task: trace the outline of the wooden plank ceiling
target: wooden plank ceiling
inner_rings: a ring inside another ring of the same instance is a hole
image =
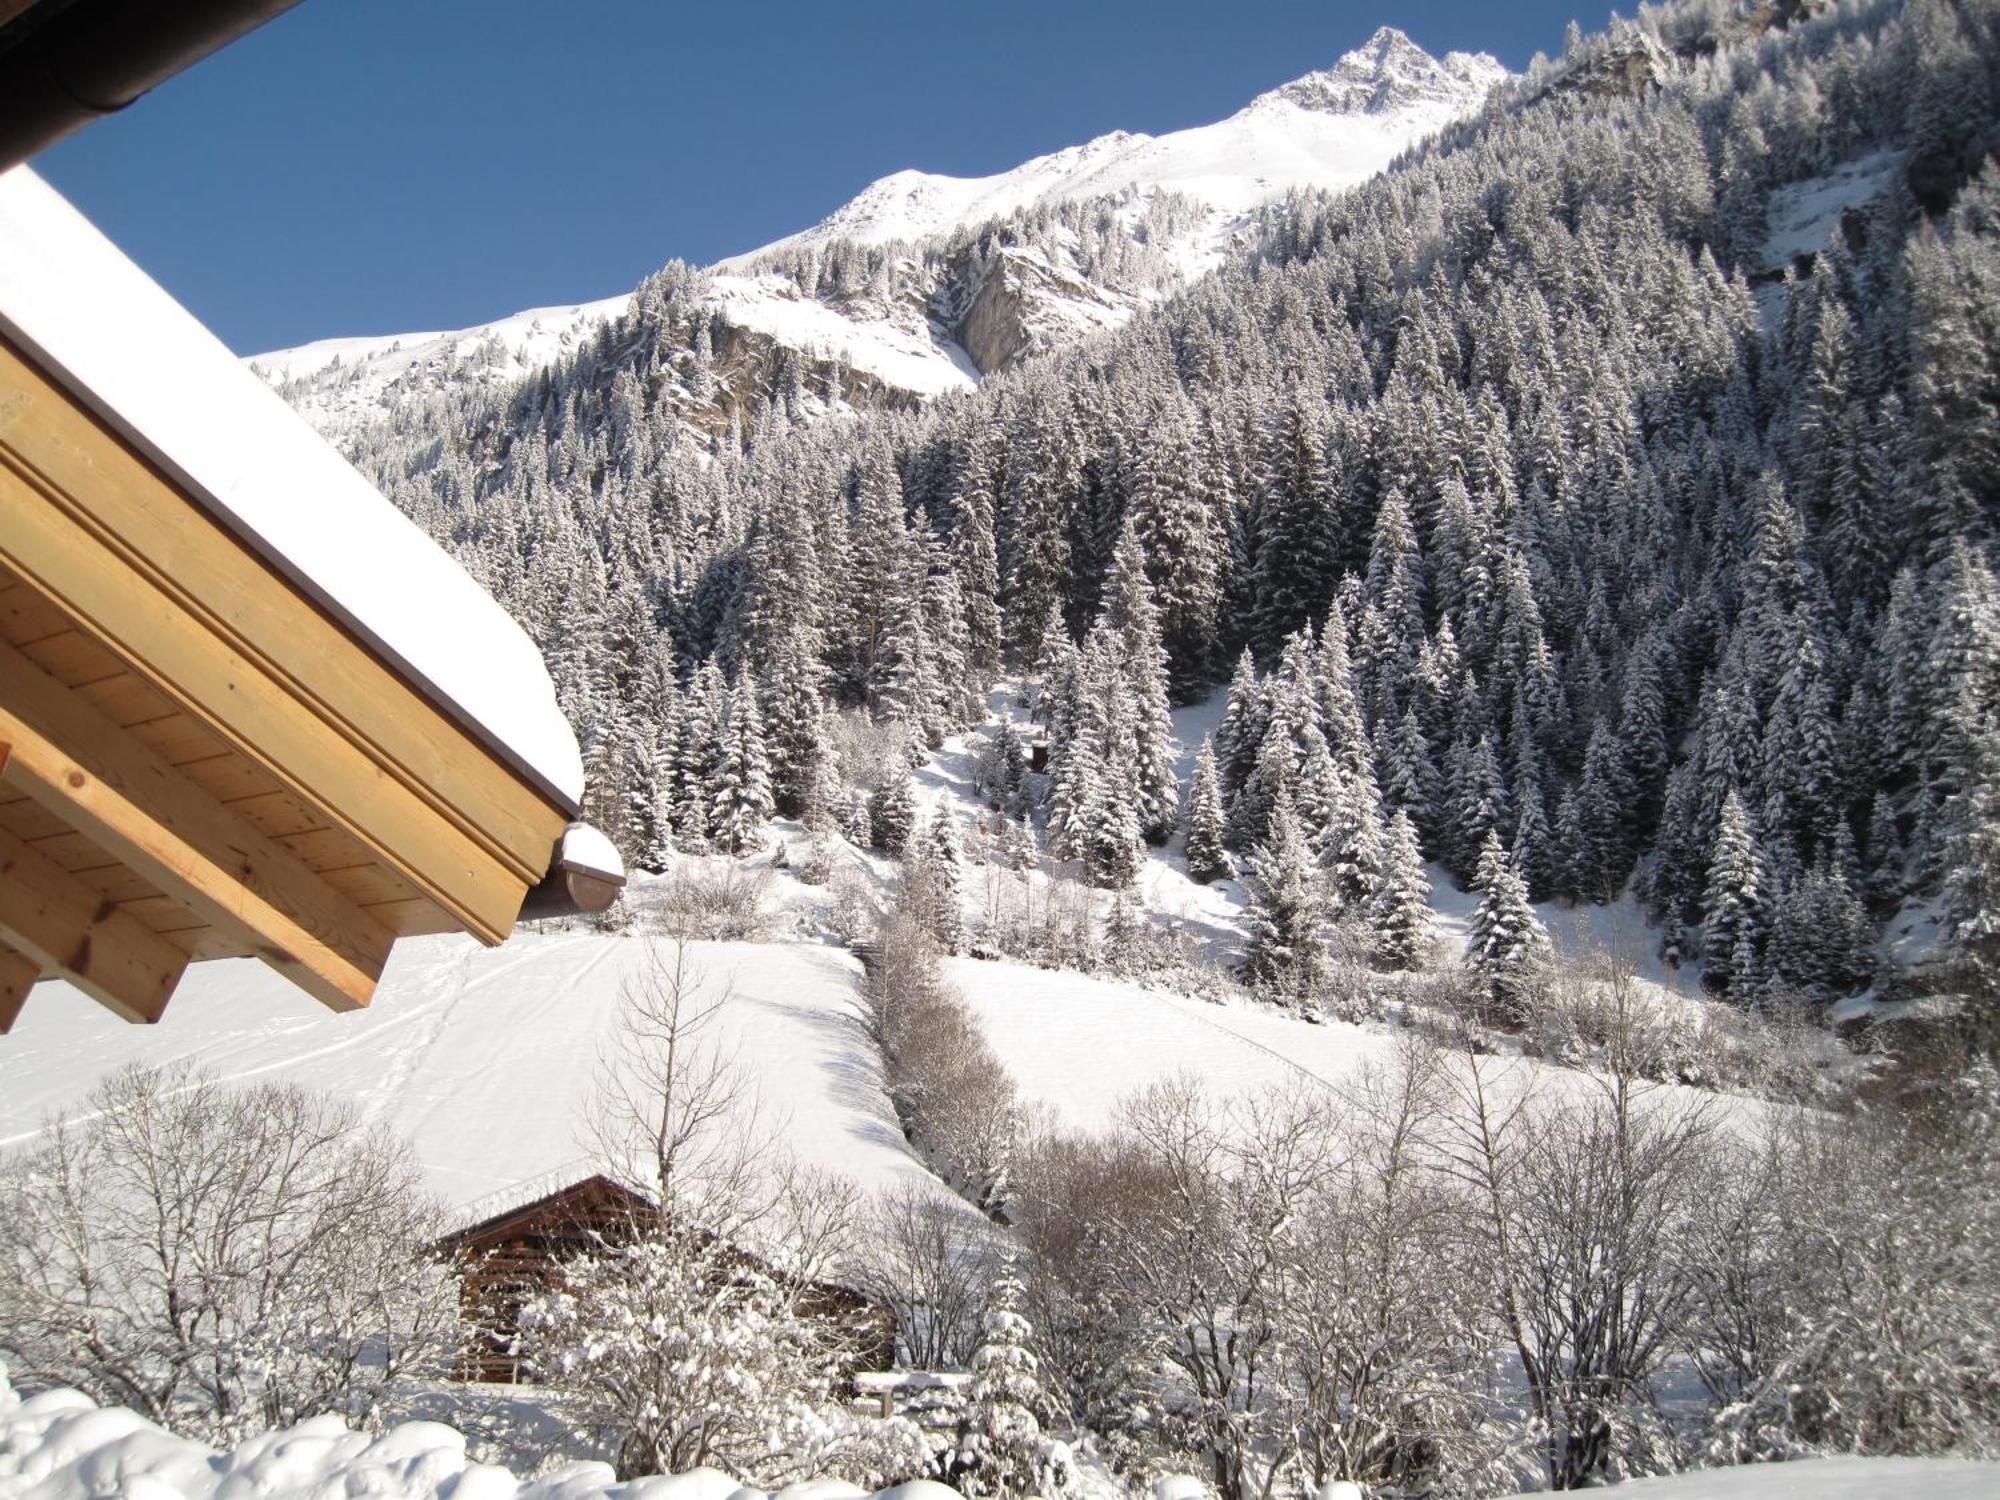
[[[0,722],[19,713],[23,691],[62,696],[77,715],[91,714],[104,726],[97,743],[133,746],[225,813],[236,830],[276,844],[382,934],[398,935],[455,930],[459,924],[362,844],[283,787],[274,776],[166,696],[4,566],[0,568]],[[0,775],[0,893],[11,890],[45,897],[51,869],[90,894],[92,914],[105,905],[127,920],[114,935],[91,946],[145,951],[154,967],[190,961],[229,956],[271,956],[238,925],[203,911],[193,887],[141,873],[106,828],[79,831],[76,808],[60,791],[38,795],[38,780],[21,768],[20,751],[11,747]],[[70,973],[93,996],[133,1019],[156,1019],[172,984],[150,1002],[127,984],[127,999],[108,992],[101,977]],[[0,894],[0,943],[28,937],[14,926]],[[0,976],[0,1022],[9,1022],[6,979]],[[0,971],[22,972],[18,955],[12,965],[0,958]],[[38,962],[37,975],[63,966]]]
[[[333,1008],[366,1005],[395,937],[457,929],[495,943],[513,926],[527,889],[541,877],[568,817],[497,760],[6,343],[0,340],[0,1031],[10,1027],[36,977],[60,975],[128,1020],[157,1021],[188,961],[254,955]]]

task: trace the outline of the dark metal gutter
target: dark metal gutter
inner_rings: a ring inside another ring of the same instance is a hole
[[[121,110],[150,90],[300,2],[296,0],[37,0],[0,26],[0,172],[16,165],[94,120]]]

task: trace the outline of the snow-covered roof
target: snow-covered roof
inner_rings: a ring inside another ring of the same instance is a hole
[[[31,170],[22,166],[0,176],[0,329],[81,401],[160,467],[220,521],[429,698],[569,813],[577,811],[584,787],[580,753],[536,646],[494,599],[427,535],[392,505],[201,324]]]

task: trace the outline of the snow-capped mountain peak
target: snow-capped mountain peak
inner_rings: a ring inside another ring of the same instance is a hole
[[[1415,108],[1440,105],[1462,110],[1468,97],[1475,103],[1506,75],[1506,69],[1489,54],[1453,51],[1441,59],[1432,57],[1397,28],[1384,26],[1328,69],[1313,72],[1256,98],[1252,110],[1279,101],[1329,115],[1385,114]]]
[[[846,240],[869,244],[929,239],[1041,204],[1168,190],[1228,216],[1240,215],[1295,188],[1347,188],[1377,173],[1404,148],[1478,106],[1507,70],[1490,55],[1455,52],[1436,60],[1399,30],[1385,26],[1331,66],[1269,91],[1224,121],[1156,136],[1118,130],[990,176],[967,179],[906,169],[879,179],[819,224],[723,265],[741,265],[782,247]]]
[[[783,350],[851,372],[900,399],[928,399],[1028,355],[1119,324],[1141,305],[1212,268],[1247,233],[1256,210],[1294,190],[1340,190],[1365,182],[1415,143],[1477,108],[1507,71],[1488,55],[1455,53],[1437,60],[1400,31],[1386,26],[1333,64],[1259,96],[1223,121],[1157,135],[1118,129],[985,177],[957,177],[911,169],[881,177],[821,222],[785,239],[717,264],[703,278],[719,337],[733,329],[762,350]],[[623,298],[566,309],[545,309],[460,332],[334,340],[256,357],[253,364],[324,431],[354,428],[401,400],[466,384],[505,383],[572,351],[626,306]],[[1031,247],[1015,226],[973,253],[952,237],[1029,211],[1100,204],[1132,234],[1145,270],[1110,274],[1081,264],[1075,234],[1056,233]],[[898,245],[890,295],[864,297],[807,286],[812,258],[786,254],[843,243],[866,248]],[[746,368],[765,364],[745,352]]]

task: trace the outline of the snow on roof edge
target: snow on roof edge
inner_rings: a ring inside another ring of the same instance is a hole
[[[497,601],[194,318],[29,167],[0,173],[0,331],[186,490],[192,499],[570,817],[579,812],[583,789],[581,755],[537,648]]]

